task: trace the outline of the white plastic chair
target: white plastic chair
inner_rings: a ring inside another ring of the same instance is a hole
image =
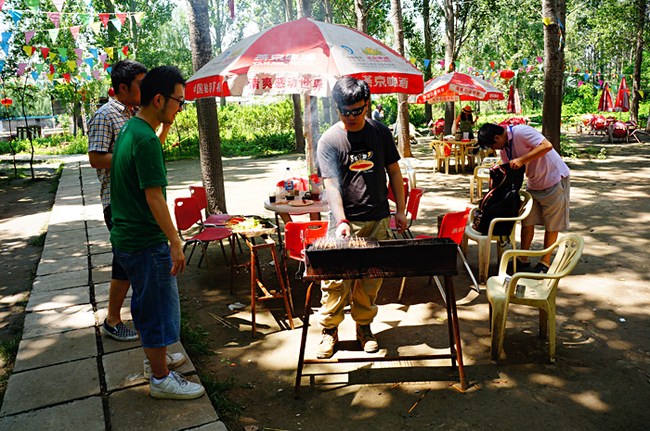
[[[471,222],[466,226],[463,241],[462,249],[465,255],[467,255],[467,247],[469,238],[477,243],[478,247],[478,277],[479,283],[485,282],[487,279],[490,261],[490,252],[492,240],[497,242],[497,255],[499,260],[503,253],[505,245],[503,243],[504,239],[508,240],[514,249],[516,249],[516,242],[515,233],[517,224],[527,217],[531,212],[533,203],[531,195],[527,191],[520,190],[519,194],[522,202],[520,208],[518,217],[504,218],[496,218],[491,221],[489,227],[487,234],[483,234],[477,231],[471,226]],[[493,235],[495,224],[505,221],[514,222],[512,229],[508,235]],[[476,208],[474,208],[470,216],[469,221],[473,220]]]
[[[549,362],[555,362],[556,344],[556,296],[560,279],[570,274],[577,264],[584,248],[584,239],[577,234],[570,234],[561,238],[547,249],[538,251],[522,250],[510,250],[505,252],[501,258],[498,276],[489,277],[487,284],[487,296],[490,306],[491,346],[491,359],[497,362],[503,349],[506,321],[509,304],[518,304],[539,308],[539,329],[541,338],[548,338],[549,344]],[[516,260],[517,256],[540,257],[557,249],[555,256],[547,273],[515,272],[507,283],[507,269],[509,260]]]

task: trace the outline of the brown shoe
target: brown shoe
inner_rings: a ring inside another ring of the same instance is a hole
[[[322,337],[317,350],[317,359],[323,359],[329,358],[333,355],[337,342],[338,344],[338,328],[337,327],[333,328],[324,328],[322,332]]]
[[[365,352],[370,353],[374,353],[378,351],[379,347],[377,341],[370,328],[370,325],[361,325],[357,324],[356,329],[357,338]]]

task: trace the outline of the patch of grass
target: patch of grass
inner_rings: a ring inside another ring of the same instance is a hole
[[[43,247],[45,242],[47,231],[45,230],[38,236],[30,240],[30,245],[34,247]]]
[[[190,325],[188,318],[184,317],[185,313],[181,313],[181,332],[180,336],[184,347],[190,356],[206,355],[210,353],[208,346],[208,342],[207,338],[210,333],[198,325],[194,327]]]
[[[607,149],[604,147],[590,146],[588,146],[584,148],[584,152],[587,156],[589,158],[595,158],[601,160],[605,160],[607,157]]]
[[[243,409],[243,406],[237,403],[230,401],[227,397],[227,392],[235,387],[235,383],[234,380],[230,379],[224,381],[218,380],[211,375],[201,374],[199,376],[208,396],[221,419],[228,423],[232,423],[238,419]]]
[[[51,181],[49,192],[53,194],[57,192],[61,176],[64,168],[64,164],[60,163],[55,172],[54,175],[52,182]]]
[[[0,342],[0,404],[2,400],[7,383],[13,369],[14,364],[21,338],[21,334],[15,334],[12,338]]]

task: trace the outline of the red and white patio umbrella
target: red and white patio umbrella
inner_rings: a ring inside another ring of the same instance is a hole
[[[616,101],[614,107],[616,111],[623,112],[628,112],[630,108],[630,101],[629,99],[630,95],[630,91],[626,83],[626,79],[623,75],[617,94]]]
[[[510,84],[506,112],[508,113],[521,114],[522,112],[521,106],[518,89],[511,85]]]
[[[432,79],[427,82],[422,93],[416,96],[408,98],[410,103],[434,103],[456,101],[476,101],[503,100],[504,96],[503,92],[491,84],[476,76],[473,76],[458,72],[452,72]]]
[[[417,94],[423,90],[422,73],[394,50],[365,34],[345,26],[326,23],[304,18],[277,25],[240,41],[209,62],[187,81],[185,97],[189,100],[204,97],[239,95],[280,94],[303,94],[322,97],[329,95],[334,84],[341,76],[351,76],[368,81],[372,94],[389,93]]]
[[[599,112],[612,112],[614,107],[613,99],[612,96],[609,85],[608,83],[605,83],[599,100],[598,109]]]

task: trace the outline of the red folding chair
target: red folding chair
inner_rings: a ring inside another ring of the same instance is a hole
[[[210,242],[219,241],[226,264],[228,264],[226,252],[222,240],[231,237],[232,232],[230,228],[209,227],[205,227],[199,205],[194,197],[188,197],[184,198],[177,198],[174,202],[174,213],[179,236],[184,243],[183,252],[191,243],[193,247],[187,262],[189,264],[197,244],[201,246],[202,255],[198,265],[199,267],[205,257],[207,263],[207,248]],[[192,235],[187,237],[189,230],[194,228],[198,229],[198,233]]]
[[[409,181],[408,177],[403,177],[404,189],[404,196],[405,200],[408,199],[409,191]],[[391,202],[396,202],[394,194],[390,185],[389,183],[388,185],[388,200],[393,201]]]
[[[206,217],[204,222],[206,226],[210,227],[217,226],[222,226],[232,217],[227,214],[208,214],[207,211],[208,204],[206,191],[203,186],[189,186],[191,196],[195,198],[199,207],[199,211],[205,211]]]
[[[417,217],[419,209],[420,201],[424,191],[423,189],[415,188],[410,190],[406,209],[407,213],[407,217],[410,216],[407,227],[403,234],[402,234],[404,238],[413,238],[413,234],[411,233],[410,228]],[[390,221],[390,227],[393,232],[393,236],[396,237],[397,226],[396,225],[395,217],[393,216]]]

